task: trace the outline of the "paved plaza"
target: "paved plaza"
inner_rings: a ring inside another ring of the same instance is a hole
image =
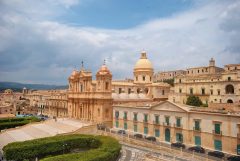
[[[47,137],[52,136],[59,134],[72,132],[84,126],[90,125],[90,123],[85,123],[81,122],[83,121],[66,118],[63,119],[61,118],[56,121],[54,120],[50,120],[39,123],[35,123],[27,125],[26,126],[8,130],[5,131],[0,133],[0,148],[2,153],[2,148],[9,143],[19,141],[31,140],[32,139]]]

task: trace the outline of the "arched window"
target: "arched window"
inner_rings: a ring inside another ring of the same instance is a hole
[[[83,92],[83,85],[81,83],[80,88],[80,92]]]
[[[143,76],[143,81],[145,81],[145,76]]]
[[[230,84],[226,86],[225,89],[226,94],[234,94],[234,89],[233,85]]]
[[[110,89],[109,88],[109,84],[110,83],[106,82],[105,87],[106,90]]]
[[[147,94],[149,90],[147,89],[149,88],[145,88],[145,90],[144,90],[146,94]]]
[[[140,93],[141,89],[139,87],[137,90],[138,95]]]
[[[229,99],[228,98],[227,103],[233,103],[233,100]]]

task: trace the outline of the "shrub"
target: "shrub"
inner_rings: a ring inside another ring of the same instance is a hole
[[[96,139],[98,139],[101,143],[101,144],[98,149],[93,149],[83,153],[68,154],[50,157],[43,159],[42,161],[83,161],[115,161],[119,155],[121,149],[121,145],[119,144],[117,140],[111,137],[103,136],[97,136]]]
[[[110,137],[103,136],[99,136],[85,135],[73,134],[75,135],[63,135],[57,136],[38,139],[28,141],[11,143],[7,145],[3,148],[4,154],[7,160],[14,160],[18,161],[23,160],[31,160],[36,157],[41,158],[48,157],[42,160],[45,161],[86,161],[113,161],[118,157],[121,147],[117,140]],[[79,148],[83,150],[90,149],[90,150],[83,153],[76,153],[60,155],[64,152],[62,151],[69,152],[75,149],[79,149]]]
[[[26,117],[24,118],[10,118],[0,119],[0,130],[11,128],[17,127],[18,126],[22,126],[27,124],[31,122],[37,122],[41,120],[36,117]]]
[[[202,102],[200,98],[196,96],[192,95],[193,96],[189,96],[187,99],[186,105],[187,104],[188,105],[200,107],[202,104]]]

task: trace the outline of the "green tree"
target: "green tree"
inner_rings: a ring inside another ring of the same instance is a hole
[[[167,83],[171,85],[172,86],[174,86],[174,79],[167,79],[162,81],[165,83]]]
[[[200,98],[196,96],[192,95],[193,96],[189,96],[187,99],[186,105],[187,104],[188,105],[200,107],[202,104],[202,102]]]

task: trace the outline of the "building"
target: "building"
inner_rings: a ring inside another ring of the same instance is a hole
[[[146,101],[167,100],[168,98],[168,94],[170,90],[170,85],[166,83],[160,82],[156,82],[156,84],[153,80],[154,71],[153,66],[149,59],[148,60],[147,55],[145,51],[142,51],[140,59],[137,61],[134,67],[133,72],[133,80],[114,81],[113,79],[112,84],[112,94],[113,100],[116,104],[116,102],[122,103],[120,102]]]
[[[67,94],[66,90],[55,90],[51,95],[49,99],[49,97],[43,102],[42,103],[44,104],[41,104],[41,109],[45,109],[40,113],[42,114],[50,116],[61,117],[67,117],[68,115]]]
[[[69,79],[68,102],[68,116],[72,118],[80,119],[86,121],[101,123],[103,122],[107,123],[111,123],[112,121],[112,74],[104,63],[96,74],[96,81],[92,81],[92,72],[88,71],[83,68],[79,71],[74,70]]]
[[[92,80],[92,73],[86,70],[82,67],[80,71],[74,70],[69,79],[68,102],[68,113],[69,117],[71,117],[99,123],[106,122],[112,122],[112,107],[113,103],[118,104],[129,102],[149,102],[154,101],[167,100],[170,89],[170,85],[166,83],[154,83],[153,78],[154,70],[152,64],[149,60],[145,51],[142,51],[140,59],[136,63],[133,71],[134,79],[130,80],[116,81],[112,80],[112,75],[110,71],[104,63],[99,70],[96,75],[96,80]]]
[[[154,75],[154,82],[162,82],[166,80],[170,80],[175,78],[177,76],[181,75],[185,75],[186,73],[186,71],[184,70],[174,70],[176,71],[171,71],[159,72]]]
[[[114,105],[113,108],[113,127],[116,129],[124,129],[128,131],[127,133],[141,133],[145,135],[155,136],[159,141],[168,142],[181,142],[188,145],[199,145],[203,147],[208,149],[222,151],[233,154],[237,154],[237,148],[240,152],[240,113],[231,113],[215,111],[209,111],[204,108],[199,108],[197,109],[189,106],[176,104],[167,100],[162,102],[152,102],[151,104],[143,103],[139,103],[138,105],[129,103],[128,104]]]
[[[188,96],[193,95],[197,96],[201,99],[203,103],[211,105],[212,104],[221,104],[221,107],[225,107],[227,103],[228,104],[239,105],[240,103],[240,64],[235,64],[225,65],[224,69],[215,66],[215,62],[212,58],[209,62],[209,66],[203,67],[191,68],[187,69],[186,75],[180,75],[175,78],[174,85],[174,89],[173,87],[171,93],[169,96],[169,100],[178,103],[186,103]]]

